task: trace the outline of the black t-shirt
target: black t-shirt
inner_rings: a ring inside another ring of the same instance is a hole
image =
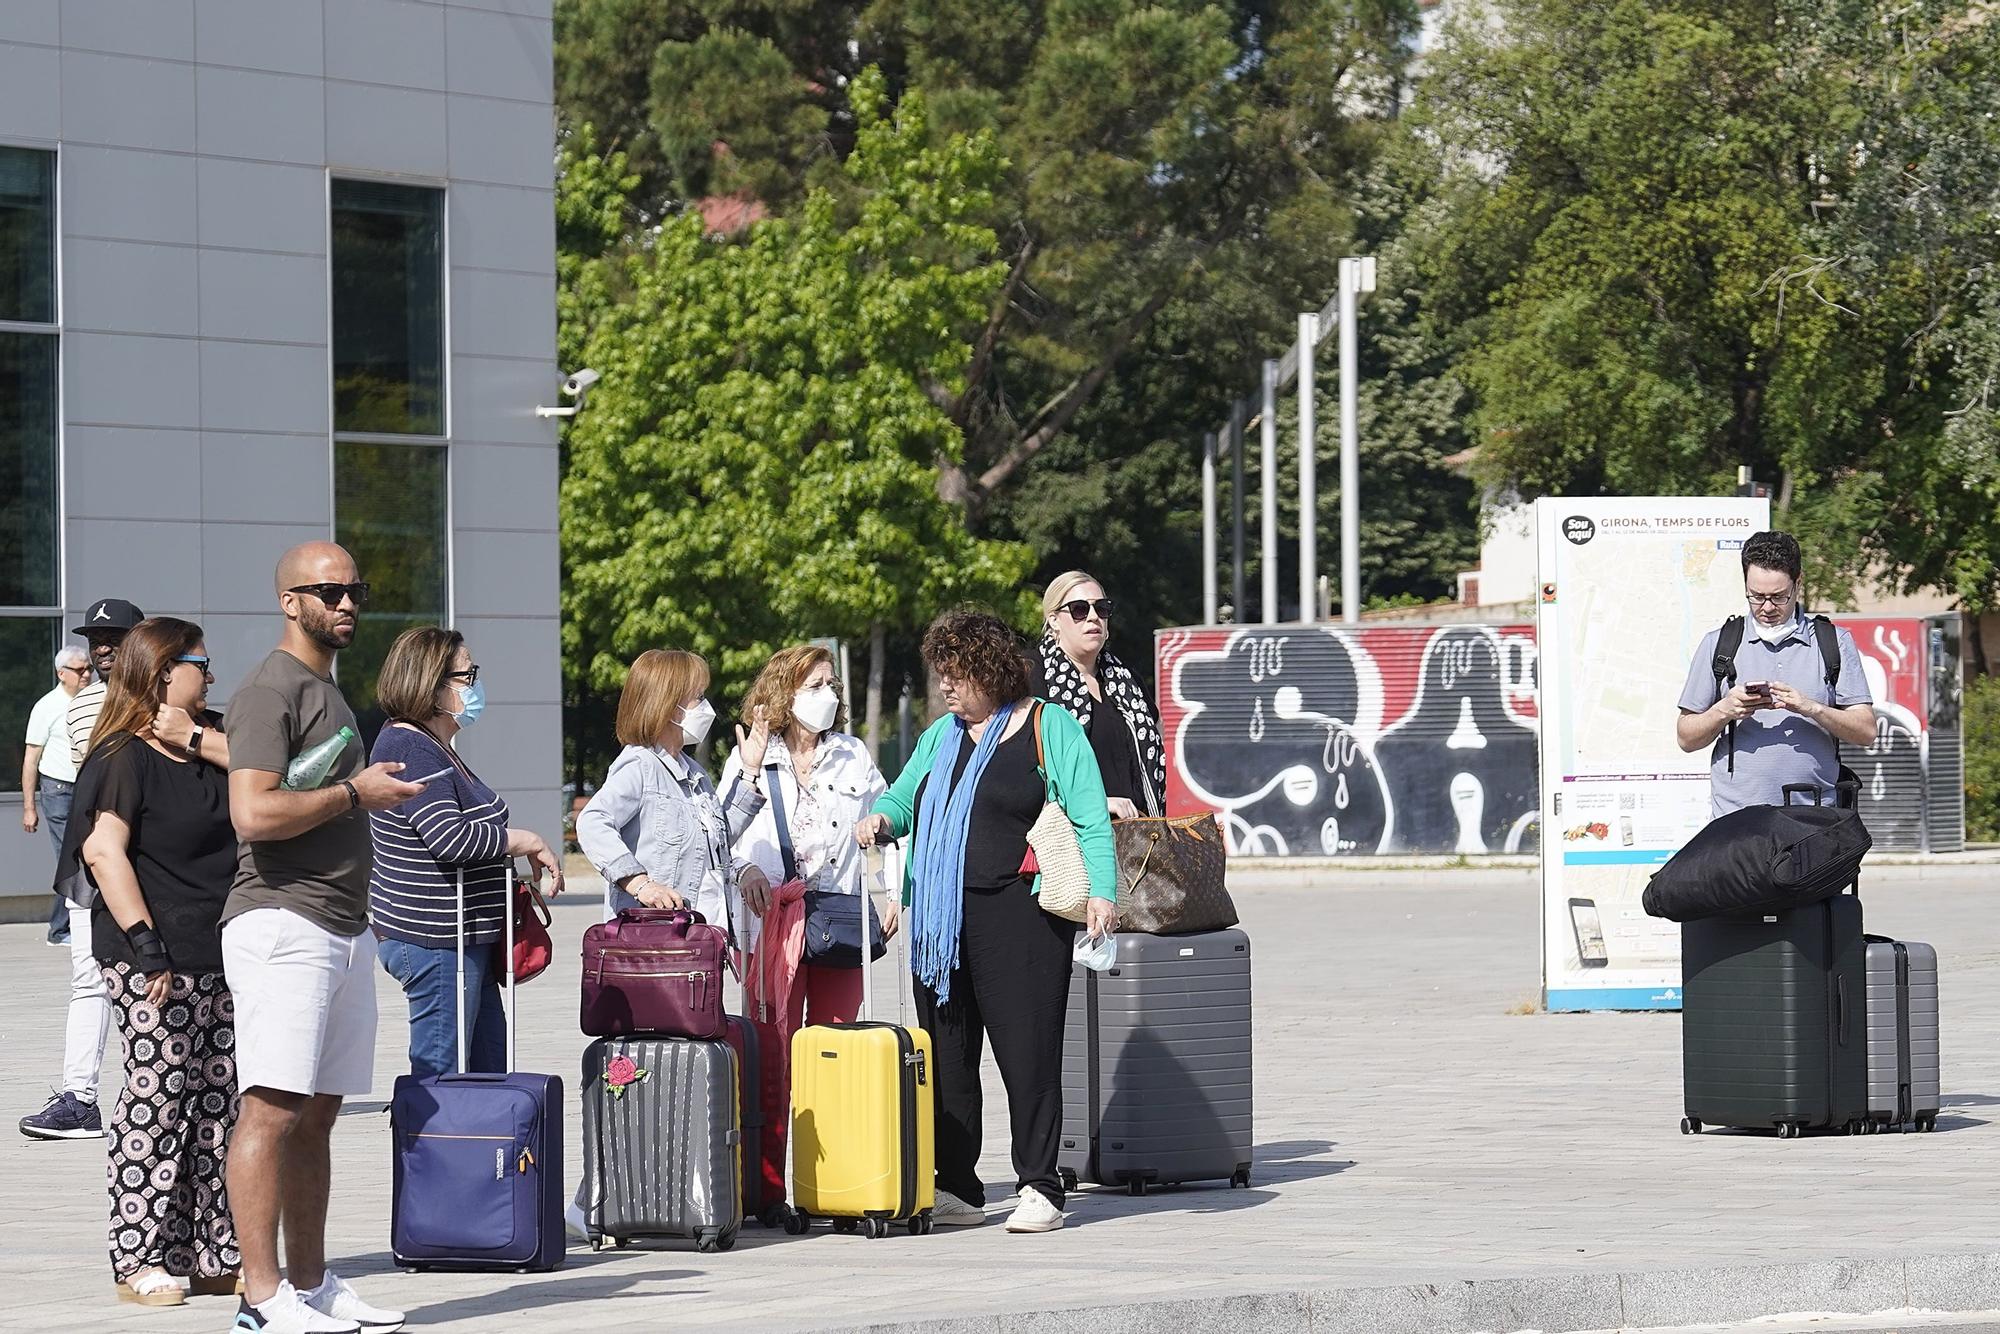
[[[964,863],[964,885],[971,889],[994,889],[1010,885],[1020,879],[1027,852],[1027,835],[1046,802],[1046,786],[1036,766],[1032,721],[1013,736],[1000,742],[988,763],[974,795]],[[954,791],[969,764],[975,748],[968,737],[960,747],[953,773]],[[920,809],[926,779],[919,787],[917,802]]]
[[[139,739],[131,739],[108,755],[95,756],[88,762],[104,765],[93,810],[72,812],[72,820],[93,820],[99,810],[119,815],[131,831],[127,850],[153,925],[165,943],[173,969],[182,972],[212,972],[221,970],[220,919],[237,866],[237,843],[229,815],[227,774],[210,763],[169,759]],[[92,950],[99,962],[135,963],[122,931],[100,896],[92,912]]]
[[[1129,726],[1115,703],[1107,699],[1095,702],[1087,731],[1107,796],[1126,798],[1142,809],[1145,805],[1137,752]]]

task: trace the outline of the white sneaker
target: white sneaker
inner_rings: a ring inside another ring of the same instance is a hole
[[[339,1319],[323,1313],[309,1305],[290,1282],[282,1280],[277,1291],[268,1301],[253,1306],[246,1297],[241,1299],[235,1320],[231,1327],[232,1334],[357,1334],[361,1327],[353,1319]]]
[[[974,1226],[982,1224],[987,1220],[983,1208],[969,1204],[946,1190],[939,1189],[935,1193],[935,1201],[932,1213],[932,1221],[935,1226]]]
[[[1064,1213],[1037,1189],[1031,1186],[1025,1186],[1020,1189],[1018,1205],[1005,1224],[1006,1231],[1017,1233],[1037,1233],[1053,1231],[1062,1227],[1065,1220]]]
[[[320,1287],[302,1295],[305,1303],[314,1310],[338,1321],[350,1322],[365,1334],[390,1334],[401,1329],[405,1321],[405,1313],[373,1307],[363,1300],[353,1287],[329,1270],[325,1274]]]

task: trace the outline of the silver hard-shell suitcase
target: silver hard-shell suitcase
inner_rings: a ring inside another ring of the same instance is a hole
[[[1929,944],[1900,942],[1869,936],[1865,951],[1869,1122],[1872,1129],[1902,1128],[1934,1129],[1941,1102],[1938,969],[1936,951]]]
[[[692,1238],[701,1252],[727,1250],[734,1244],[742,1223],[739,1078],[735,1053],[727,1042],[642,1035],[625,1035],[594,1040],[585,1051],[582,1064],[585,1219],[594,1250],[608,1241],[621,1247],[637,1236]],[[615,1065],[621,1057],[633,1062],[630,1067]]]
[[[1250,943],[1243,930],[1233,929],[1174,936],[1122,933],[1117,936],[1117,961],[1101,975],[1077,964],[1072,975],[1064,1047],[1064,1122],[1058,1166],[1066,1189],[1082,1181],[1121,1186],[1140,1196],[1152,1185],[1212,1179],[1247,1187],[1251,1173],[1253,1108]]]

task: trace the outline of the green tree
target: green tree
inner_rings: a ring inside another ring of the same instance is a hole
[[[1997,33],[1958,6],[1751,0],[1507,0],[1462,22],[1425,82],[1413,117],[1420,141],[1436,145],[1440,205],[1415,220],[1433,264],[1426,301],[1463,330],[1454,368],[1471,392],[1482,475],[1527,492],[1726,493],[1742,463],[1779,482],[1781,520],[1807,534],[1823,589],[1866,575],[1944,590],[1969,607],[1993,606],[2000,584],[1993,517],[2000,498],[1989,390],[1996,372],[1993,215],[2000,146],[1986,108]]]
[[[636,652],[658,644],[690,648],[710,658],[724,701],[736,697],[775,647],[823,633],[885,644],[889,632],[910,633],[940,606],[967,599],[1013,606],[1030,557],[1020,546],[974,538],[937,494],[937,459],[957,457],[959,434],[931,392],[960,378],[992,290],[1004,279],[985,218],[1002,164],[991,136],[932,136],[922,96],[906,97],[891,115],[879,77],[865,73],[851,92],[857,128],[844,191],[810,189],[793,216],[756,223],[739,242],[713,241],[691,215],[576,265],[580,292],[604,294],[565,316],[585,329],[575,354],[604,378],[570,431],[562,491],[566,662],[579,694],[613,691]],[[587,161],[564,175],[564,218],[609,220],[626,173]]]
[[[746,188],[783,213],[807,186],[850,198],[861,187],[836,166],[853,140],[850,69],[879,60],[897,100],[916,89],[928,96],[934,135],[990,132],[1008,160],[988,210],[1007,273],[971,330],[973,353],[961,377],[929,389],[966,441],[963,452],[939,459],[941,486],[977,532],[1028,538],[1043,558],[1041,574],[1080,561],[1100,570],[1138,620],[1189,620],[1199,611],[1191,533],[1200,435],[1254,379],[1258,361],[1292,341],[1296,311],[1323,304],[1354,221],[1351,197],[1398,107],[1414,0],[1167,0],[1145,5],[1086,0],[880,0],[864,5],[564,0],[558,7],[558,91],[567,124],[595,121],[609,145],[629,148],[642,215],[667,215],[720,188]],[[676,158],[672,143],[726,147],[726,154]],[[688,93],[716,81],[730,84],[728,99]],[[727,158],[728,181],[700,174]],[[1166,565],[1166,553],[1188,553],[1179,571]],[[1143,642],[1120,644],[1143,662]]]

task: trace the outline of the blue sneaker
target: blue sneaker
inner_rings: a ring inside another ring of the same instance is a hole
[[[83,1139],[104,1137],[100,1112],[95,1103],[85,1103],[72,1092],[65,1090],[55,1095],[40,1112],[23,1118],[19,1122],[19,1128],[25,1136],[41,1139]]]

